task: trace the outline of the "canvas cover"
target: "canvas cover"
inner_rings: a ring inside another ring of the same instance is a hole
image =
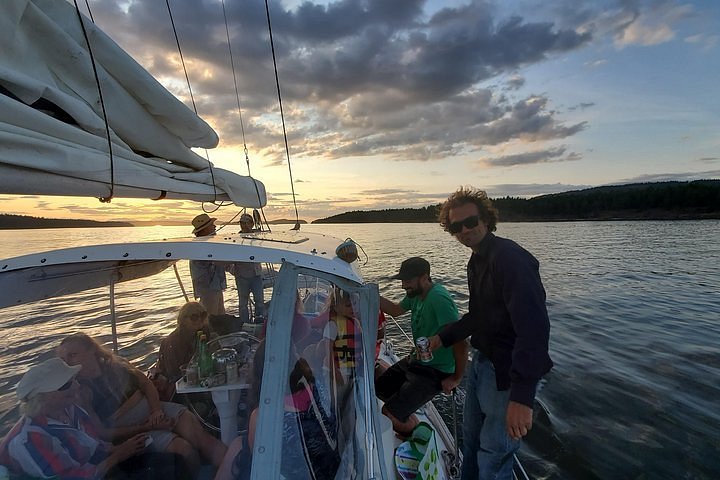
[[[0,176],[0,193],[37,194],[104,197],[110,194],[111,170],[106,128],[90,56],[74,6],[63,0],[3,0],[0,4]],[[262,182],[218,168],[209,169],[208,160],[192,151],[192,147],[213,148],[218,144],[218,137],[212,128],[162,86],[142,67],[85,16],[85,23],[100,80],[112,141],[115,196],[143,198],[175,198],[199,200],[228,199],[241,206],[259,208],[267,202]]]

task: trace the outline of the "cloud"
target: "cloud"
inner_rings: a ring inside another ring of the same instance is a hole
[[[518,74],[514,74],[510,76],[506,82],[507,88],[511,90],[516,90],[522,87],[525,83],[525,78]]]
[[[546,163],[554,163],[581,160],[582,156],[580,154],[573,152],[566,154],[567,147],[561,147],[553,148],[497,157],[491,158],[486,158],[479,160],[480,163],[492,166],[503,166],[501,167]]]
[[[595,106],[595,102],[584,102],[577,105],[569,107],[568,108],[569,111],[584,110],[592,107]]]
[[[686,43],[690,43],[700,45],[703,50],[708,51],[713,49],[717,46],[720,36],[716,35],[708,35],[703,33],[689,36],[684,39]]]
[[[668,42],[675,38],[675,25],[693,15],[693,7],[689,5],[678,5],[664,1],[660,1],[655,5],[643,11],[636,10],[615,36],[615,47],[622,48],[633,45],[650,46]],[[630,14],[627,10],[624,14]]]
[[[429,12],[423,0],[340,0],[328,3],[303,2],[291,9],[275,1],[271,6],[274,40],[289,144],[293,145],[293,156],[338,159],[357,156],[386,155],[394,159],[428,161],[464,154],[487,145],[495,145],[521,138],[529,142],[566,138],[583,130],[584,124],[564,126],[556,113],[545,108],[548,100],[535,96],[515,100],[481,87],[482,83],[502,75],[511,75],[506,85],[513,90],[525,84],[517,69],[584,47],[592,40],[592,33],[545,21],[535,21],[516,15],[500,16],[488,2],[477,0]],[[228,2],[226,8],[242,114],[240,121],[221,6],[216,2],[177,2],[172,4],[174,20],[199,112],[217,128],[224,146],[243,145],[243,132],[250,149],[266,160],[266,166],[279,166],[286,163],[263,2]],[[179,96],[189,98],[166,8],[163,2],[98,0],[92,4],[95,20]]]
[[[596,68],[606,64],[607,63],[607,59],[599,59],[589,62],[585,62],[587,63],[583,64],[589,68]]]

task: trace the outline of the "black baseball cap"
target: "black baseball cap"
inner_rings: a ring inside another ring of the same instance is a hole
[[[421,276],[425,274],[430,274],[430,265],[428,261],[420,257],[412,257],[402,262],[399,273],[391,277],[392,279],[407,280]]]

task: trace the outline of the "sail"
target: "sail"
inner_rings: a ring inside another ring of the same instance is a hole
[[[218,144],[218,136],[211,127],[169,92],[111,39],[88,19],[83,17],[100,82],[112,145],[112,165],[110,160],[107,131],[90,55],[75,8],[69,2],[54,0],[3,0],[0,4],[0,153],[0,193],[107,197],[112,188],[115,197],[188,199],[201,201],[229,199],[239,206],[259,208],[266,204],[265,186],[255,179],[210,166],[208,161],[194,152],[192,147],[213,148]]]

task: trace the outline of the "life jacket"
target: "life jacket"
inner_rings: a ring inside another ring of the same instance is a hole
[[[336,314],[334,320],[337,326],[337,334],[333,348],[336,363],[342,373],[346,375],[353,371],[355,367],[356,357],[356,325],[354,319]]]

